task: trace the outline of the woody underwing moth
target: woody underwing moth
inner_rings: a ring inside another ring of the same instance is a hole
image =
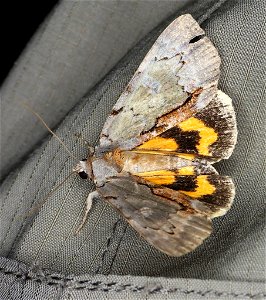
[[[118,210],[135,230],[148,242],[159,250],[171,256],[181,256],[195,249],[212,233],[212,219],[225,214],[231,206],[235,193],[234,184],[228,176],[219,175],[213,166],[213,163],[230,157],[236,143],[237,132],[235,115],[231,99],[217,88],[220,71],[220,58],[215,47],[191,15],[182,15],[172,22],[161,34],[152,47],[117,101],[102,130],[99,145],[92,150],[85,161],[81,161],[74,169],[83,178],[95,181],[96,190],[87,198],[87,214],[93,198],[96,194]]]

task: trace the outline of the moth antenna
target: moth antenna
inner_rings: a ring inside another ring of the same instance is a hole
[[[34,214],[34,212],[39,211],[42,206],[43,206],[50,196],[54,194],[59,188],[60,187],[74,174],[77,172],[74,172],[76,171],[72,172],[61,182],[53,189],[51,190],[41,202],[35,205],[26,213],[15,218],[20,219],[22,219],[30,216]]]
[[[62,139],[57,136],[49,127],[39,114],[32,109],[28,104],[21,102],[21,103],[24,107],[38,118],[38,119],[51,134],[56,138],[65,149],[72,158],[78,161],[80,160],[75,156],[71,152],[62,140]]]
[[[94,151],[94,148],[91,146],[90,145],[88,141],[83,137],[82,136],[80,133],[75,133],[74,136],[79,140],[85,144],[87,146],[90,153],[91,155]]]

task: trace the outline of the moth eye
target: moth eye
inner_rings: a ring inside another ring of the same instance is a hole
[[[78,172],[79,176],[83,179],[87,179],[88,178],[88,174],[84,171],[80,171],[82,172]]]
[[[82,161],[87,161],[86,157],[85,159],[82,159]]]

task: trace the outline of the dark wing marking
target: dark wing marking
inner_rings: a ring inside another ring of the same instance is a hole
[[[233,150],[236,143],[237,132],[235,115],[231,100],[227,95],[220,91],[218,91],[216,97],[205,107],[197,112],[191,117],[179,122],[178,121],[179,110],[176,111],[176,119],[174,116],[170,116],[162,122],[166,122],[167,119],[171,120],[167,124],[168,129],[157,135],[155,127],[153,132],[147,133],[155,137],[148,140],[133,150],[150,151],[167,151],[170,153],[177,153],[175,154],[185,153],[207,158],[210,158],[211,162],[217,161],[221,159],[229,158]],[[159,118],[158,123],[158,128],[163,128],[160,120]],[[147,139],[147,137],[142,138]]]
[[[233,107],[231,98],[224,93],[219,90],[214,100],[205,108],[196,113],[195,117],[202,121],[205,125],[213,129],[216,134],[217,132],[217,139],[215,142],[208,146],[209,154],[215,161],[222,159],[228,159],[231,155],[235,146],[237,139],[237,129],[235,112]]]
[[[153,176],[149,177],[147,173],[146,176],[141,178],[140,183],[143,179],[147,185],[154,189],[154,193],[162,196],[166,196],[171,199],[178,202],[180,197],[180,193],[187,196],[186,200],[188,204],[199,212],[207,214],[211,218],[219,217],[223,215],[231,208],[235,194],[235,187],[230,177],[215,174],[205,175],[201,175],[171,176]]]
[[[171,256],[180,256],[192,251],[202,243],[210,234],[212,230],[211,226],[211,222],[206,216],[186,207],[181,204],[163,197],[153,194],[151,189],[145,185],[139,184],[131,177],[117,177],[109,179],[103,186],[98,189],[99,193],[114,207],[122,214],[133,228],[152,245],[161,251]]]

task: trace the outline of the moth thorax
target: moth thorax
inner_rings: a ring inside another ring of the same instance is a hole
[[[106,153],[105,156],[106,159],[110,162],[111,162],[116,165],[119,169],[123,169],[124,164],[127,157],[125,152],[119,149],[115,149],[114,151]]]
[[[82,179],[86,179],[88,178],[92,179],[93,174],[92,171],[92,167],[91,158],[89,157],[86,159],[84,159],[80,161],[79,162],[73,169],[73,171],[77,173]]]

